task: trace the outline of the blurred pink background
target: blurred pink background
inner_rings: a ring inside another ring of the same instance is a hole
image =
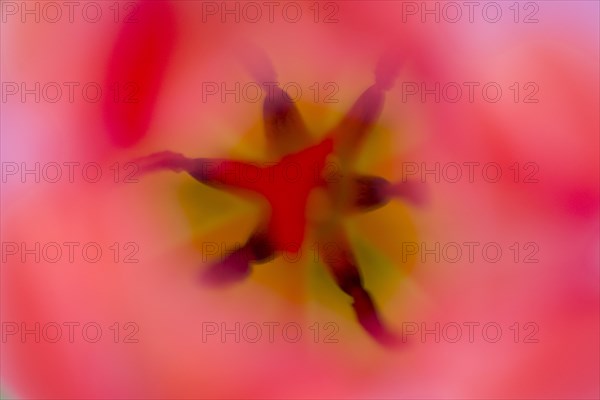
[[[478,3],[469,22],[469,7],[458,1],[462,17],[452,23],[456,12],[437,2],[281,2],[270,21],[267,7],[259,1],[260,18],[244,3],[226,3],[240,14],[222,14],[221,2],[161,1],[153,2],[97,2],[100,17],[79,4],[70,22],[67,5],[57,2],[63,16],[39,2],[2,2],[2,195],[1,342],[0,373],[3,396],[19,398],[599,398],[599,101],[599,3],[590,1],[498,2],[499,21],[487,2]],[[385,319],[396,332],[409,322],[432,330],[436,323],[463,325],[463,337],[455,343],[416,333],[402,349],[383,349],[358,327],[344,294],[338,290],[307,247],[300,263],[278,261],[258,267],[249,281],[225,290],[208,290],[197,284],[196,273],[203,264],[202,242],[231,243],[243,241],[256,221],[256,204],[200,186],[187,176],[163,173],[128,183],[128,160],[157,151],[172,150],[194,157],[237,157],[261,160],[264,141],[260,139],[262,103],[220,94],[203,98],[206,83],[246,84],[253,79],[239,62],[237,48],[252,43],[270,56],[280,80],[303,88],[298,107],[316,137],[332,127],[374,78],[374,69],[382,54],[394,53],[404,60],[395,86],[388,92],[382,116],[366,147],[361,169],[397,181],[406,164],[497,163],[504,173],[497,183],[486,182],[477,168],[474,181],[427,178],[430,202],[421,209],[397,202],[347,222],[365,280]],[[217,335],[202,339],[207,322],[234,324],[299,323],[304,336],[295,344],[276,336],[274,342],[220,341]],[[474,262],[411,258],[406,262],[401,243],[497,243],[505,253],[499,262],[488,262],[477,250]],[[56,263],[11,253],[9,242],[28,245],[71,242],[96,243],[104,250],[99,262],[88,262],[77,249],[73,263],[65,255]],[[465,90],[458,102],[406,94],[407,81],[431,88],[454,81]],[[32,328],[35,323],[63,325],[63,337],[55,343],[8,333],[14,323]],[[71,344],[63,322],[98,323],[104,333],[96,344],[82,339],[79,331]],[[22,164],[32,168],[36,164],[62,164],[62,178],[56,183],[21,174]],[[96,183],[87,182],[78,166],[70,183],[64,162],[97,163],[102,174]],[[124,343],[124,330],[114,342],[111,326],[131,322],[138,328],[137,343]],[[335,322],[337,343],[325,343],[323,330],[314,344],[312,326]],[[480,328],[490,322],[503,328],[497,343],[483,337]],[[491,81],[503,91],[497,103],[482,95],[482,86]],[[525,263],[525,243],[535,243],[537,263]],[[326,83],[334,83],[336,103],[325,102]],[[535,182],[525,182],[526,164],[536,166]],[[526,343],[526,324],[537,327],[534,343]],[[40,95],[21,93],[23,81],[31,89],[40,81]],[[473,101],[468,100],[465,82],[477,82]],[[42,87],[56,81],[64,92],[55,103],[53,86]],[[472,343],[464,323],[478,323]],[[97,85],[104,89],[97,102],[88,100]],[[510,246],[517,242],[521,252],[516,263]],[[72,102],[64,82],[75,82]],[[136,263],[123,262],[134,248]],[[441,15],[423,13],[424,4]],[[513,325],[522,329],[515,344]],[[522,173],[515,183],[513,165]],[[25,5],[40,15],[23,13]],[[322,90],[315,98],[314,83]]]

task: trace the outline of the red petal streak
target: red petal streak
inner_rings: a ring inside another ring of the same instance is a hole
[[[124,22],[108,63],[106,81],[106,95],[103,96],[105,121],[111,141],[116,145],[126,147],[137,143],[146,133],[150,124],[161,85],[175,41],[175,18],[170,3],[165,1],[143,1],[138,3],[138,7],[132,15],[133,21]]]

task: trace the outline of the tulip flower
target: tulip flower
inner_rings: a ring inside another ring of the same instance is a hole
[[[197,2],[160,0],[129,2],[2,2],[2,267],[0,271],[0,389],[6,398],[597,398],[599,394],[599,127],[598,3],[590,2]]]

